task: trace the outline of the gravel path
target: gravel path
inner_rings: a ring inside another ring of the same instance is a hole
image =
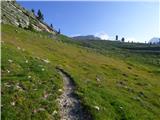
[[[84,112],[84,110],[77,97],[73,94],[75,87],[73,80],[70,75],[65,72],[61,69],[58,68],[58,71],[61,76],[62,76],[64,84],[64,88],[62,89],[64,89],[62,94],[58,100],[59,102],[60,112],[61,120],[92,120],[90,115],[88,113]]]

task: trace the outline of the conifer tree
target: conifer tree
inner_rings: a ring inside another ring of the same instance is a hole
[[[39,8],[37,15],[38,20],[43,21],[44,19],[43,15],[40,9]]]

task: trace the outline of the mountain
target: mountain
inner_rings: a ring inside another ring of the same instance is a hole
[[[73,39],[78,40],[100,40],[102,39],[93,35],[87,35],[85,36],[78,36],[72,37]]]
[[[160,38],[156,37],[152,38],[150,41],[149,39],[149,43],[160,44]]]
[[[23,28],[29,28],[29,26],[33,26],[33,30],[34,29],[38,31],[42,31],[49,32],[53,34],[57,33],[56,32],[56,30],[52,28],[42,21],[38,20],[36,16],[33,12],[29,11],[22,7],[15,1],[2,1],[1,4],[1,14],[2,12],[1,17],[3,25],[4,24],[9,24],[22,27]]]

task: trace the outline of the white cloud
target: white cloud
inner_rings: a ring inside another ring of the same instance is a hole
[[[99,32],[101,33],[96,33],[95,36],[101,38],[103,40],[108,40],[109,38],[108,34],[105,32]]]

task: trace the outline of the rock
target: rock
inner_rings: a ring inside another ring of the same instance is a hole
[[[100,82],[100,80],[97,76],[96,78],[97,82]]]
[[[33,89],[35,91],[38,89],[35,89],[37,88]]]
[[[26,60],[25,63],[28,63],[28,60]]]
[[[44,71],[46,69],[43,68],[40,70]]]
[[[58,89],[59,92],[62,92],[62,89]]]
[[[7,68],[7,73],[11,73],[10,72]]]
[[[31,77],[32,76],[28,76],[29,80]]]
[[[47,58],[46,60],[44,59],[42,60],[46,63],[50,63],[50,62]]]
[[[15,106],[15,102],[14,101],[10,103],[12,104],[10,105]]]
[[[57,114],[58,113],[55,109],[52,114],[53,116]]]
[[[21,48],[19,47],[16,48],[19,50],[21,50]]]
[[[14,61],[10,59],[9,60],[8,58],[8,62],[11,63]]]
[[[18,89],[20,89],[22,88],[18,85],[16,85],[17,90]]]
[[[45,109],[43,108],[39,108],[38,111],[45,111]]]
[[[37,113],[37,110],[35,109],[31,112],[36,113]]]
[[[101,109],[97,106],[94,106],[94,108],[98,111]]]

